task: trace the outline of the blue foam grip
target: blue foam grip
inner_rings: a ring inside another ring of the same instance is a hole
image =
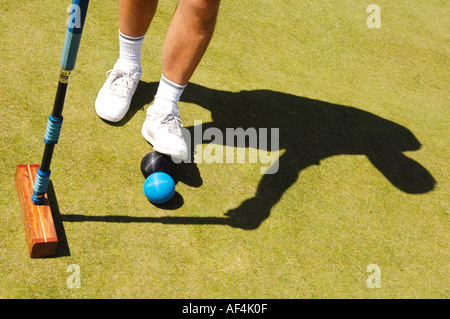
[[[73,0],[72,3],[69,7],[69,16],[68,21],[61,58],[60,64],[62,69],[69,71],[71,71],[74,69],[77,56],[83,28],[86,16],[89,0]]]
[[[44,138],[44,143],[52,145],[57,144],[60,134],[62,125],[63,117],[54,117],[54,116],[50,114],[47,124],[46,132]]]
[[[51,171],[43,172],[38,168],[34,184],[33,192],[32,197],[32,202],[36,205],[42,204],[45,200],[45,196],[44,196],[48,189],[48,187]]]

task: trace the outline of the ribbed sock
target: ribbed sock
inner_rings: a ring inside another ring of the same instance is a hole
[[[134,64],[141,66],[141,51],[145,35],[138,37],[132,37],[122,34],[119,29],[119,44],[120,48],[119,55],[119,59],[124,62]]]
[[[173,82],[164,77],[164,75],[161,75],[161,77],[158,88],[155,98],[158,98],[168,100],[174,103],[176,103],[179,101],[182,94],[184,90],[187,85],[180,85]]]
[[[167,112],[179,116],[179,110],[177,104],[184,90],[187,85],[179,85],[169,80],[162,75],[161,77],[158,88],[153,105],[152,104],[152,109],[157,109],[161,111]]]

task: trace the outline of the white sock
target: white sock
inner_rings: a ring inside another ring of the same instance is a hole
[[[119,55],[119,59],[124,62],[134,64],[141,66],[141,50],[143,43],[145,35],[140,37],[132,37],[122,34],[119,29],[119,44],[120,48]]]
[[[156,95],[155,96],[155,102],[154,104],[163,106],[169,104],[166,102],[171,102],[172,105],[176,105],[180,98],[184,90],[187,85],[180,85],[173,82],[164,77],[162,74],[161,77]]]

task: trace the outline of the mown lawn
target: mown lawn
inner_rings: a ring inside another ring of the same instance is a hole
[[[223,1],[216,32],[209,49],[179,104],[185,127],[194,134],[194,120],[206,128],[279,128],[279,149],[269,149],[279,160],[277,174],[261,174],[262,163],[200,163],[198,155],[214,146],[207,139],[195,146],[197,163],[185,163],[178,167],[177,193],[171,203],[159,208],[144,198],[140,161],[152,148],[139,134],[147,107],[151,104],[160,75],[161,47],[176,1],[161,1],[143,48],[143,74],[128,117],[117,125],[106,124],[95,114],[94,103],[97,93],[118,56],[117,1],[91,1],[75,70],[72,74],[66,99],[62,132],[52,162],[51,195],[61,243],[54,258],[29,259],[14,181],[16,164],[39,164],[44,147],[43,138],[47,117],[52,108],[67,17],[67,1],[45,0],[41,1],[0,0],[0,186],[0,298],[448,298],[449,232],[449,129],[449,62],[448,1],[377,1],[381,9],[381,28],[367,28],[367,1]],[[74,264],[80,266],[80,288],[69,288],[67,266]],[[373,274],[366,269],[375,263],[380,271],[380,288],[369,288]],[[237,151],[228,144],[224,151]]]

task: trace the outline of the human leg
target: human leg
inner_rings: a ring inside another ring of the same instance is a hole
[[[128,111],[132,97],[137,87],[142,72],[141,67],[141,50],[145,35],[148,29],[156,11],[158,0],[118,0],[119,16],[119,57],[112,70],[108,71],[107,75],[107,79],[98,94],[95,105],[96,111],[99,116],[107,121],[116,122],[121,120]]]
[[[186,85],[200,62],[209,44],[214,32],[219,8],[220,0],[180,0],[169,27],[165,40],[163,48],[163,58],[162,72],[165,77],[171,81],[180,85]]]
[[[216,23],[220,0],[180,0],[169,27],[163,47],[163,56],[162,75],[154,103],[147,109],[147,116],[142,128],[142,134],[146,140],[152,144],[155,150],[176,157],[184,159],[188,156],[187,147],[181,133],[182,122],[180,118],[177,104],[185,87],[190,79],[206,51],[214,32]]]

